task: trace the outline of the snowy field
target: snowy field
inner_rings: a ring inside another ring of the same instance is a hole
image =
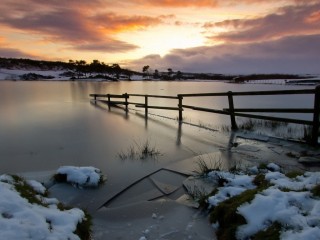
[[[50,78],[48,79],[39,79],[42,81],[66,81],[70,80],[70,77],[63,76],[63,73],[67,72],[67,70],[35,70],[15,69],[1,69],[0,67],[0,80],[21,80],[21,76],[25,74],[28,74],[33,73],[39,75],[46,76],[50,76]],[[86,77],[88,78],[82,77],[81,78],[76,80],[97,81],[104,81],[107,79],[94,78]],[[143,80],[143,77],[140,75],[132,75],[130,78],[134,81],[138,81]],[[120,76],[120,80],[122,79],[127,80],[128,78],[127,76]],[[113,78],[116,76],[106,74],[107,77]]]

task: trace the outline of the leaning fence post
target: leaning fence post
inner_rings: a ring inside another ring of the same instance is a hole
[[[183,118],[182,113],[183,110],[182,105],[183,96],[179,95],[178,94],[179,104],[178,102],[179,114],[179,122],[182,122]]]
[[[129,97],[127,93],[124,94],[125,100],[125,111],[128,112],[128,99]]]
[[[230,117],[231,121],[231,126],[232,130],[236,130],[238,129],[235,118],[234,110],[233,95],[231,91],[230,91],[226,94],[228,94],[229,110]]]
[[[320,105],[320,86],[318,86],[315,88],[314,105],[313,123],[312,128],[312,136],[311,143],[312,145],[316,145],[318,144],[318,140],[319,124]]]
[[[145,117],[147,117],[148,113],[148,97],[149,96],[145,95]]]

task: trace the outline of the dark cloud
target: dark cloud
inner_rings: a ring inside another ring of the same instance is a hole
[[[149,65],[156,69],[166,69],[170,67],[174,69],[189,72],[207,72],[241,74],[244,73],[319,73],[320,51],[320,35],[309,35],[307,36],[294,36],[288,37],[278,40],[258,43],[242,44],[226,44],[217,46],[192,48],[188,49],[177,49],[161,58],[159,55],[150,55],[138,60],[132,62],[131,66],[138,70],[144,65]]]
[[[29,54],[19,50],[20,49],[8,48],[4,48],[0,47],[0,57],[11,58],[31,58],[35,59],[36,57],[36,56]]]
[[[279,9],[278,12],[254,19],[238,19],[230,20],[214,23],[209,22],[204,24],[203,27],[208,30],[213,29],[216,27],[221,27],[229,29],[230,31],[211,36],[208,38],[214,41],[237,42],[253,42],[262,40],[279,38],[292,35],[311,34],[320,33],[320,12],[319,14],[320,4],[292,6],[289,6]]]

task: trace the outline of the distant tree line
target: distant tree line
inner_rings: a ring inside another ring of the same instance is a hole
[[[140,75],[146,80],[190,80],[194,79],[207,80],[229,80],[238,83],[253,80],[276,79],[299,79],[310,78],[310,76],[305,76],[289,74],[262,74],[240,75],[231,75],[208,73],[188,73],[179,71],[175,71],[171,68],[168,68],[167,71],[160,71],[157,69],[153,70],[149,65],[142,66],[142,72],[138,72],[121,68],[119,64],[116,63],[109,65],[94,59],[91,63],[88,63],[84,60],[69,60],[68,62],[56,61],[49,61],[12,58],[0,58],[0,68],[13,69],[48,70],[66,70],[61,76],[73,79],[88,78],[100,78],[110,80],[126,79],[131,80],[132,75]],[[32,79],[38,77],[34,75],[26,75],[22,77]]]
[[[0,58],[0,68],[13,69],[19,68],[23,69],[34,68],[41,70],[47,70],[64,69],[68,68],[69,64],[69,63],[58,61],[49,61],[37,60],[25,59],[19,58],[21,59],[15,58]]]
[[[108,65],[103,62],[101,62],[98,60],[94,60],[90,63],[88,63],[84,60],[80,60],[72,61],[74,60],[69,60],[69,68],[71,72],[72,73],[70,74],[75,73],[74,78],[80,78],[85,77],[85,78],[89,77],[90,78],[102,78],[110,80],[117,80],[121,78],[126,78],[130,80],[132,75],[136,72],[126,69],[122,69],[119,64],[116,64]]]
[[[94,60],[90,63],[88,63],[84,60],[69,60],[68,62],[54,61],[46,61],[26,59],[8,58],[0,58],[0,68],[13,69],[21,69],[44,70],[67,70],[61,75],[72,79],[87,78],[102,78],[110,80],[117,80],[121,78],[125,78],[130,79],[133,74],[142,74],[130,70],[121,68],[119,64],[116,63],[111,65],[108,65],[98,60]],[[32,78],[35,76],[25,76]]]
[[[146,79],[154,79],[169,80],[173,80],[190,79],[189,74],[187,75],[188,74],[183,75],[181,71],[178,71],[174,72],[171,67],[167,69],[167,72],[159,72],[159,70],[155,69],[154,71],[152,70],[151,69],[149,65],[145,65],[142,69],[143,77]]]
[[[236,83],[241,83],[247,81],[255,80],[276,79],[303,79],[310,78],[310,76],[306,76],[293,74],[261,74],[239,75],[224,74],[206,73],[184,73],[180,71],[175,71],[171,68],[168,68],[167,71],[160,72],[160,71],[156,69],[153,71],[148,64],[142,67],[143,78],[147,80],[151,79],[170,80],[195,80],[193,79],[202,80],[227,80],[232,81]]]

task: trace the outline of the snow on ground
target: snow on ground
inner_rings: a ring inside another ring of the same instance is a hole
[[[269,163],[266,169],[260,169],[256,167],[249,168],[246,172],[240,171],[233,172],[219,171],[215,170],[208,173],[207,177],[214,184],[219,186],[216,194],[208,198],[209,205],[213,207],[225,200],[240,194],[246,190],[257,188],[252,182],[257,174],[263,173],[270,186],[255,195],[254,199],[250,202],[245,203],[238,207],[237,212],[245,218],[247,223],[238,227],[236,235],[237,239],[248,239],[258,232],[267,228],[273,223],[280,223],[282,227],[280,238],[285,240],[290,239],[320,239],[320,205],[319,196],[314,196],[311,190],[320,184],[320,172],[306,172],[290,178],[281,172],[281,168],[277,164]],[[44,196],[46,190],[42,184],[33,180],[24,181],[5,174],[0,176],[0,239],[80,239],[74,232],[78,223],[84,220],[85,216],[84,212],[77,208],[66,210],[61,210],[57,208],[58,200]],[[92,167],[82,167],[64,166],[57,170],[57,174],[65,174],[68,180],[74,184],[96,186],[102,177],[99,169]],[[21,186],[22,182],[34,189],[36,198],[41,203],[32,203],[21,196],[16,187],[17,185]],[[157,216],[152,215],[152,219]]]
[[[101,181],[102,175],[100,170],[96,168],[92,167],[84,167],[66,166],[62,166],[57,170],[57,174],[59,174],[66,175],[66,179],[68,183],[74,184],[79,187],[85,186],[86,187],[93,187],[98,186],[98,185]]]
[[[255,197],[250,203],[246,203],[238,207],[238,213],[242,215],[246,220],[247,224],[238,227],[236,239],[248,239],[256,233],[269,227],[272,223],[277,222],[282,225],[281,239],[320,239],[320,204],[319,197],[313,195],[310,191],[320,183],[320,172],[307,172],[294,178],[290,178],[280,172],[280,168],[275,164],[270,164],[266,167],[270,170],[265,173],[265,179],[271,183],[270,187],[255,195]],[[208,174],[208,178],[214,181],[224,179],[225,183],[223,186],[218,188],[217,194],[208,198],[208,201],[211,206],[216,206],[221,202],[233,196],[241,194],[244,190],[254,188],[251,181],[256,175],[234,174],[227,172],[212,171]],[[254,170],[250,172],[256,172],[256,167]]]
[[[0,67],[0,80],[21,80],[20,76],[31,73],[44,76],[50,76],[53,78],[47,79],[41,79],[41,81],[49,81],[60,80],[58,81],[70,80],[70,77],[62,76],[60,75],[62,74],[68,71],[68,70],[41,70],[19,69],[1,69]],[[81,77],[80,79],[76,79],[74,80],[81,81],[106,81],[106,79],[100,78]],[[146,80],[140,75],[132,75],[131,80],[135,81],[139,81]],[[128,76],[120,76],[120,80],[128,80]],[[106,74],[107,77],[114,78],[115,76],[111,74]],[[95,73],[92,75],[96,75],[99,73]]]
[[[25,74],[32,73],[33,73],[45,76],[53,76],[53,78],[49,80],[58,80],[67,79],[64,77],[62,77],[59,75],[66,71],[64,70],[31,70],[13,69],[0,69],[0,80],[20,80],[20,76]]]
[[[81,239],[73,233],[76,229],[78,223],[83,221],[85,215],[83,211],[77,208],[75,208],[68,210],[60,210],[57,206],[58,201],[55,199],[45,198],[42,194],[44,187],[39,183],[34,182],[36,181],[27,182],[27,184],[31,184],[31,187],[38,190],[39,195],[35,195],[42,204],[31,203],[20,195],[16,189],[15,185],[23,186],[24,183],[8,175],[1,175],[0,178],[0,233],[1,231],[0,239],[9,239],[13,240],[24,239],[53,239],[68,239],[72,240]]]
[[[232,197],[240,194],[246,190],[255,188],[255,187],[252,182],[254,177],[249,175],[241,174],[240,175],[222,171],[213,171],[209,173],[208,174],[208,178],[214,182],[216,184],[220,185],[219,182],[223,180],[225,183],[223,186],[218,188],[218,192],[213,196],[209,197],[208,201],[211,206],[216,206],[221,202],[226,200]]]

